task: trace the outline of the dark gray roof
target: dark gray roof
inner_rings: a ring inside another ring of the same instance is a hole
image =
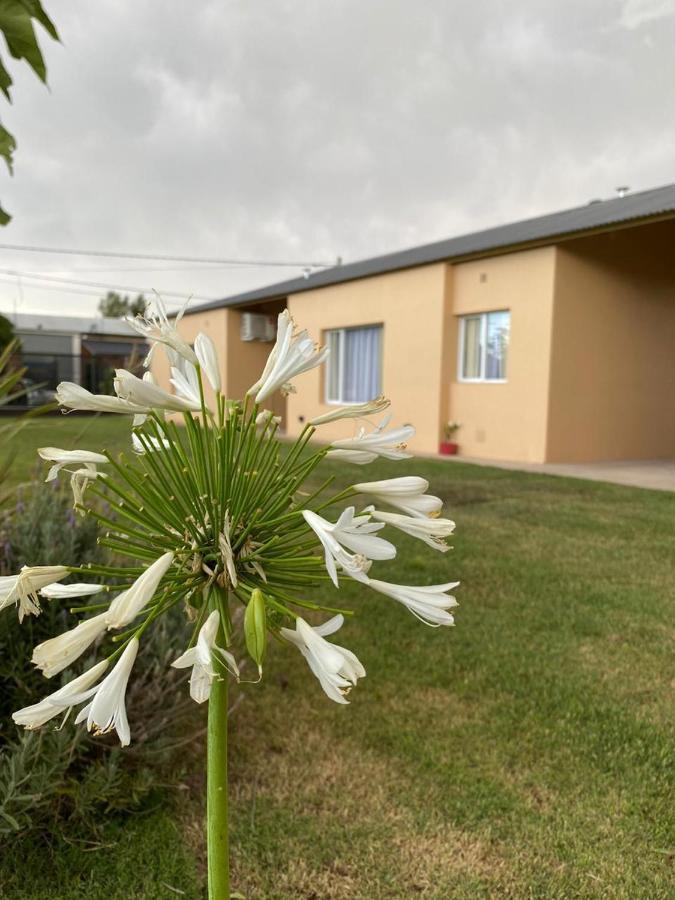
[[[314,272],[307,278],[300,277],[192,307],[192,312],[221,307],[253,305],[258,302],[284,297],[291,294],[405,268],[492,252],[533,242],[542,242],[591,230],[604,229],[630,221],[648,219],[660,215],[675,214],[675,184],[601,201],[593,201],[583,206],[499,226],[473,233]]]

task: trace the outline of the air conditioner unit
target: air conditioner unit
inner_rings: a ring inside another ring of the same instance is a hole
[[[254,313],[244,312],[241,319],[240,336],[242,341],[252,341],[273,342],[276,337],[276,323],[274,317],[259,313]]]

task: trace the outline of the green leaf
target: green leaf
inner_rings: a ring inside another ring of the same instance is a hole
[[[13,82],[11,77],[0,58],[0,89],[11,103],[11,98],[9,89]]]
[[[250,656],[258,666],[259,673],[262,673],[262,665],[266,651],[267,641],[266,614],[266,605],[264,596],[259,589],[254,589],[246,608],[244,622],[244,630],[246,646]]]
[[[12,217],[0,206],[0,226],[5,226],[10,222]]]
[[[9,51],[15,59],[25,59],[40,79],[45,83],[47,74],[45,62],[34,29],[33,18],[41,24],[54,39],[58,40],[58,35],[54,26],[38,0],[3,0],[0,4],[0,30],[4,35]]]
[[[13,136],[0,123],[0,155],[4,158],[10,173],[13,173],[13,153],[16,148],[16,142]]]

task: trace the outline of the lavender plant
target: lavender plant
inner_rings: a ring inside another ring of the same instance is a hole
[[[95,642],[100,642],[101,660],[37,703],[14,713],[15,723],[34,730],[79,706],[75,721],[98,735],[115,730],[123,747],[131,741],[124,695],[146,631],[173,607],[181,607],[193,634],[171,665],[190,670],[189,693],[197,703],[209,702],[207,753],[207,825],[209,896],[218,900],[229,897],[227,806],[227,740],[228,678],[240,679],[240,668],[231,651],[234,629],[240,627],[259,682],[263,676],[270,634],[297,647],[328,697],[341,705],[366,671],[354,653],[327,639],[340,629],[351,611],[314,602],[312,595],[323,582],[349,578],[402,604],[428,626],[453,625],[454,582],[420,586],[400,585],[370,577],[372,563],[393,559],[397,548],[380,533],[386,528],[408,533],[444,553],[455,523],[440,516],[442,501],[427,493],[428,481],[412,476],[357,483],[335,494],[329,479],[312,491],[302,490],[326,456],[362,466],[380,457],[393,460],[409,458],[405,443],[415,434],[411,425],[388,429],[388,417],[378,426],[361,427],[352,438],[317,447],[308,443],[322,423],[344,418],[359,419],[385,410],[390,403],[381,396],[369,403],[337,408],[307,424],[295,442],[282,449],[278,436],[279,421],[262,405],[275,391],[292,391],[292,379],[324,363],[328,350],[317,347],[304,330],[298,333],[287,310],[279,315],[277,338],[261,376],[240,401],[224,397],[217,352],[209,337],[201,333],[190,347],[170,320],[158,299],[133,324],[152,344],[151,355],[161,345],[169,358],[173,393],[159,387],[148,370],[142,379],[125,370],[116,371],[115,396],[94,395],[72,382],[59,384],[58,399],[63,408],[111,412],[133,417],[130,452],[115,459],[106,451],[42,449],[38,453],[51,463],[47,481],[69,472],[77,511],[95,518],[106,533],[101,541],[128,565],[30,566],[0,580],[0,609],[15,606],[20,619],[40,613],[42,604],[86,598],[86,605],[70,608],[84,617],[70,630],[35,647],[32,661],[48,679],[71,668]],[[372,500],[358,511],[354,501],[333,522],[324,515],[329,507],[359,497]],[[310,625],[306,611],[331,614],[321,625]],[[100,503],[87,506],[87,494],[107,499],[109,515]],[[204,380],[210,383],[214,400],[207,404]],[[167,412],[182,414],[180,424]]]

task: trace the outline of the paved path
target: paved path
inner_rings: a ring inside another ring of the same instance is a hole
[[[474,464],[523,471],[566,476],[659,490],[675,492],[675,460],[647,460],[569,464],[555,463],[541,464],[486,460],[459,456],[446,459]]]

